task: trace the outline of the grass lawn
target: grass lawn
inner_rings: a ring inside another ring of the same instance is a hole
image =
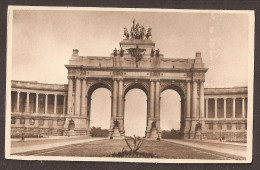
[[[138,151],[143,152],[152,153],[156,155],[160,158],[173,159],[210,159],[225,160],[227,156],[232,159],[244,159],[240,157],[215,152],[199,149],[170,142],[162,141],[149,140],[145,140],[140,150]],[[22,155],[27,155],[38,154],[41,156],[63,156],[94,157],[106,157],[110,156],[113,152],[121,152],[123,147],[128,150],[128,148],[124,140],[102,140],[100,141],[96,141],[85,143],[61,147],[49,149],[41,151],[34,151],[25,153]]]

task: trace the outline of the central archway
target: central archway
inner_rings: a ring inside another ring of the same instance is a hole
[[[136,136],[145,137],[145,132],[147,128],[147,124],[148,104],[147,100],[148,96],[148,92],[145,86],[139,83],[133,83],[126,87],[126,88],[124,92],[124,124],[125,136],[131,136],[135,135]]]

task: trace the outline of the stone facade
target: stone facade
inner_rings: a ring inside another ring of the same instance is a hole
[[[158,50],[153,56],[152,52],[155,48],[155,44],[149,39],[125,39],[120,43],[120,49],[112,52],[109,57],[93,56],[79,56],[78,50],[74,50],[71,58],[66,66],[68,70],[68,85],[59,85],[43,84],[35,82],[12,81],[12,125],[12,135],[18,134],[22,131],[28,133],[40,133],[48,135],[68,135],[69,120],[73,120],[75,124],[75,135],[88,135],[90,128],[90,117],[91,95],[98,88],[104,87],[111,91],[111,123],[109,131],[110,137],[123,138],[125,133],[124,126],[124,99],[127,92],[134,88],[138,88],[144,91],[147,96],[147,119],[146,138],[152,138],[161,137],[160,118],[160,96],[163,91],[167,89],[172,89],[178,92],[181,98],[181,130],[184,138],[193,139],[202,139],[206,138],[213,139],[226,136],[231,133],[234,137],[233,140],[237,140],[241,136],[246,136],[246,129],[247,88],[217,89],[204,89],[205,75],[208,69],[204,67],[204,64],[200,53],[196,53],[195,57],[191,59],[175,58],[165,58]],[[229,99],[232,99],[232,116],[228,117],[230,110]],[[115,122],[118,122],[118,126],[115,126]],[[231,124],[231,130],[227,128]],[[212,105],[211,99],[215,101]],[[137,56],[142,58],[137,60]]]

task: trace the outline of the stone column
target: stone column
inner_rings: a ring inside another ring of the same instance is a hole
[[[26,100],[27,98],[26,103],[26,112],[29,113],[29,97],[30,93],[28,91],[27,93],[27,97]]]
[[[197,117],[197,82],[195,81],[193,81],[193,89],[192,104],[192,117],[195,118]]]
[[[202,80],[200,83],[200,117],[203,118],[204,118],[204,83]]]
[[[38,113],[38,103],[39,93],[36,93],[36,113]]]
[[[19,112],[20,100],[20,91],[17,91],[17,107],[16,111]]]
[[[158,81],[156,81],[155,86],[155,110],[154,117],[156,118],[160,118],[160,82]]]
[[[113,92],[112,99],[113,97],[112,104],[112,117],[114,117],[114,119],[117,115],[117,93],[118,85],[117,80],[113,80]]]
[[[224,118],[226,118],[226,98],[223,98],[224,102]]]
[[[190,91],[190,83],[188,80],[187,85],[187,93],[186,102],[187,100],[186,105],[186,117],[188,118],[192,117],[190,115],[190,96],[191,98],[190,94],[191,96]]]
[[[232,117],[235,118],[236,117],[235,114],[235,99],[237,98],[233,98],[233,112]]]
[[[73,81],[71,77],[68,77],[68,94],[67,103],[68,101],[67,108],[67,114],[70,115],[74,112],[71,111],[73,110],[72,107],[72,99],[73,95],[72,97],[73,89]]]
[[[152,118],[154,117],[154,82],[152,81],[150,81],[150,99],[149,108],[150,106],[149,111],[150,109],[149,117]]]
[[[119,122],[119,131],[121,136],[124,136],[124,126],[123,111],[123,81],[121,78],[118,82],[118,108],[117,117],[119,118],[117,118]]]
[[[206,107],[205,105],[206,109],[206,118],[208,118],[208,98],[206,98]]]
[[[118,87],[118,117],[123,117],[123,81],[121,80],[119,80]]]
[[[214,111],[215,115],[214,117],[216,120],[217,116],[217,98],[214,98],[215,104],[215,113]]]
[[[45,94],[45,114],[49,113],[48,112],[48,94]]]
[[[81,115],[86,115],[86,79],[83,79],[82,82],[82,86],[81,93],[82,91],[81,96]]]
[[[63,97],[63,115],[65,115],[66,103],[66,95],[63,95],[64,99]]]
[[[78,77],[76,80],[76,86],[75,93],[76,91],[75,96],[75,111],[74,115],[80,115],[80,97],[81,93],[80,95],[81,89],[81,81]]]
[[[54,94],[54,114],[58,113],[57,112],[57,94]]]
[[[243,96],[242,101],[242,118],[245,118],[245,98]]]

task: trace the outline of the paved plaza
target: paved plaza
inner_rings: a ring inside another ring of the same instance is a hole
[[[119,139],[117,140],[111,140],[103,138],[89,138],[76,137],[67,139],[68,138],[38,140],[32,141],[29,140],[24,142],[16,141],[12,141],[12,147],[11,152],[13,155],[34,156],[53,156],[94,157],[109,157],[113,153],[122,151],[123,148],[128,149],[128,148],[124,140]],[[217,160],[242,160],[246,159],[242,156],[246,153],[246,146],[243,144],[236,144],[222,143],[202,141],[178,140],[163,140],[159,141],[151,140],[145,140],[139,152],[144,152],[156,154],[159,159],[167,158],[165,159],[194,159]],[[31,146],[28,144],[32,144]]]

